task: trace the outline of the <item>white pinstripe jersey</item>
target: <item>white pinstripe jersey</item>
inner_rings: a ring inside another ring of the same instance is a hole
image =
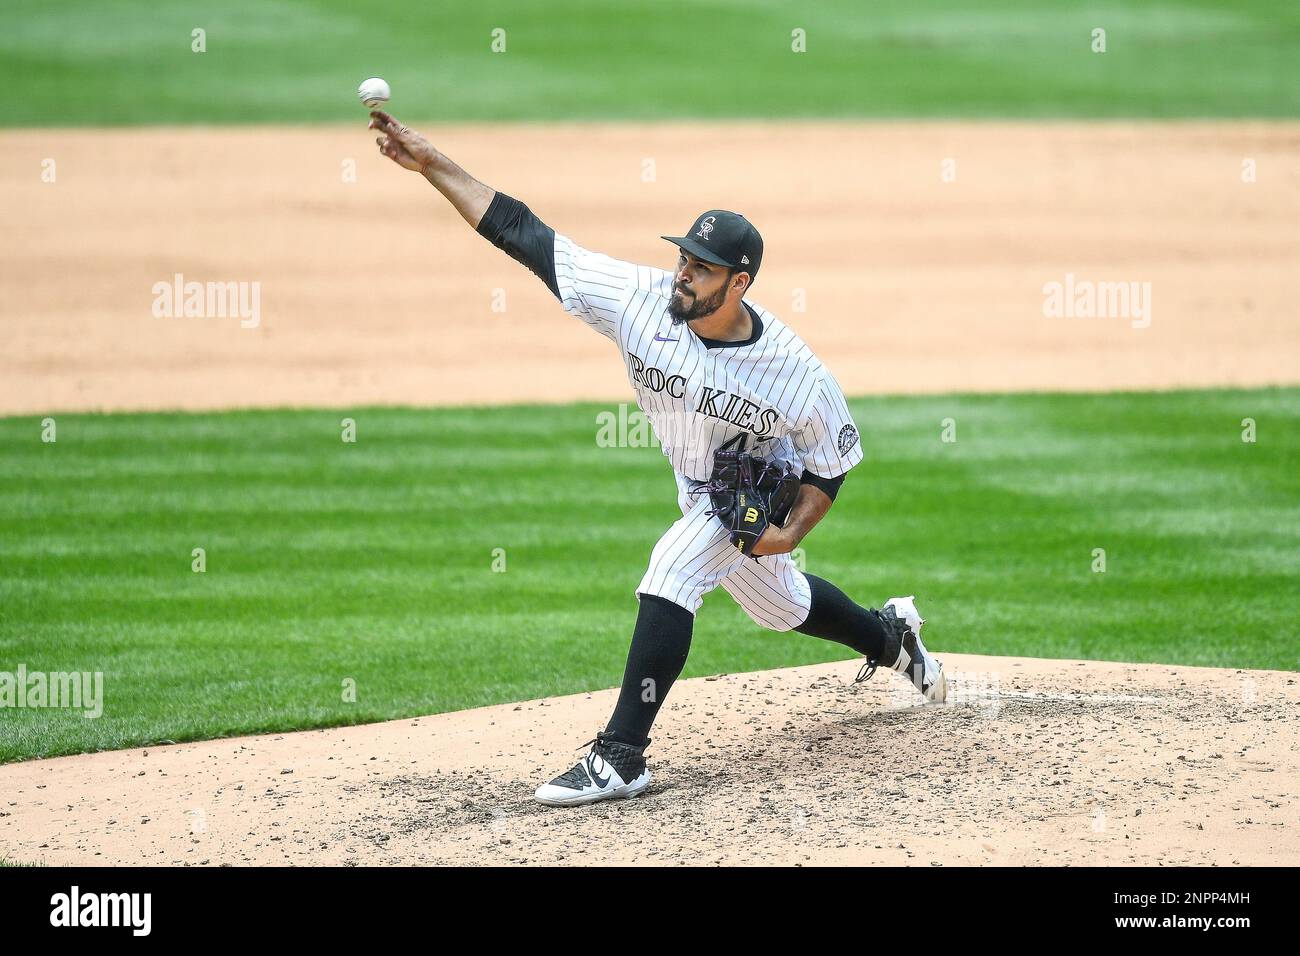
[[[678,473],[694,480],[708,480],[714,450],[738,434],[747,433],[749,450],[763,457],[786,462],[824,478],[837,478],[863,459],[859,435],[837,382],[804,342],[772,313],[752,303],[746,303],[761,322],[762,334],[753,342],[707,345],[684,325],[674,325],[668,311],[674,273],[594,253],[555,233],[555,275],[563,308],[617,344],[641,409],[648,416],[665,455]]]

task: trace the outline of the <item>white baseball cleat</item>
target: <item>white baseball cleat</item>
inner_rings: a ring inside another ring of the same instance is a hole
[[[635,796],[647,788],[652,778],[643,755],[644,747],[633,747],[612,739],[602,732],[593,740],[590,752],[568,772],[537,788],[534,798],[540,803],[553,806],[576,806],[608,799],[617,799]]]
[[[928,702],[942,702],[946,699],[947,685],[942,663],[929,654],[922,643],[920,635],[924,621],[916,608],[914,596],[891,598],[876,614],[886,632],[886,645],[879,658],[867,660],[854,682],[859,682],[869,679],[878,665],[886,666],[906,676]]]

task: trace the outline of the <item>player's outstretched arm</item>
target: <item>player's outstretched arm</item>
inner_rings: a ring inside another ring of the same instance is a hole
[[[592,311],[578,291],[569,304],[561,293],[556,272],[556,232],[535,216],[525,204],[480,182],[435,148],[425,138],[383,111],[374,111],[369,125],[383,134],[377,140],[381,152],[403,168],[419,172],[446,197],[469,224],[489,241],[533,272],[570,311]],[[607,271],[598,278],[607,286]],[[570,263],[569,272],[575,274],[581,272]]]
[[[497,192],[473,177],[437,149],[420,134],[405,126],[389,114],[382,111],[372,111],[369,127],[382,133],[377,139],[381,153],[405,169],[421,173],[425,179],[442,193],[472,228],[477,228]]]

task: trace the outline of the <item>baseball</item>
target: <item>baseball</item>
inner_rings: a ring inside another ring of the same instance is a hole
[[[390,87],[386,81],[377,76],[364,80],[358,89],[358,95],[368,108],[374,109],[380,107],[390,99]]]

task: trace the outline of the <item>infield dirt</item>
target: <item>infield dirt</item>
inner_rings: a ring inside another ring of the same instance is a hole
[[[12,764],[0,767],[0,855],[46,863],[189,864],[633,863],[1214,865],[1300,864],[1295,811],[1300,769],[1297,728],[1300,687],[1290,673],[939,654],[954,674],[954,704],[926,707],[902,677],[886,672],[855,686],[853,662],[688,680],[674,687],[647,755],[657,779],[642,798],[581,808],[547,808],[530,801],[533,787],[576,761],[575,746],[604,724],[615,690],[356,727],[206,742]]]
[[[847,394],[1289,384],[1298,377],[1300,276],[1294,259],[1300,210],[1300,123],[1149,123],[1145,124],[854,123],[423,127],[437,144],[479,178],[523,200],[563,234],[613,256],[671,268],[676,252],[657,236],[680,233],[700,210],[720,206],[744,211],[766,235],[766,260],[751,297],[789,322],[830,365]],[[630,398],[626,377],[608,342],[565,314],[539,281],[471,231],[431,187],[380,157],[362,119],[353,127],[0,132],[0,193],[12,227],[0,233],[0,414],[42,414],[54,411],[386,404],[442,405]],[[155,284],[173,284],[178,273],[185,281],[259,283],[257,326],[232,318],[155,317]],[[1075,282],[1150,283],[1149,315],[1090,318],[1045,317],[1045,285]]]

